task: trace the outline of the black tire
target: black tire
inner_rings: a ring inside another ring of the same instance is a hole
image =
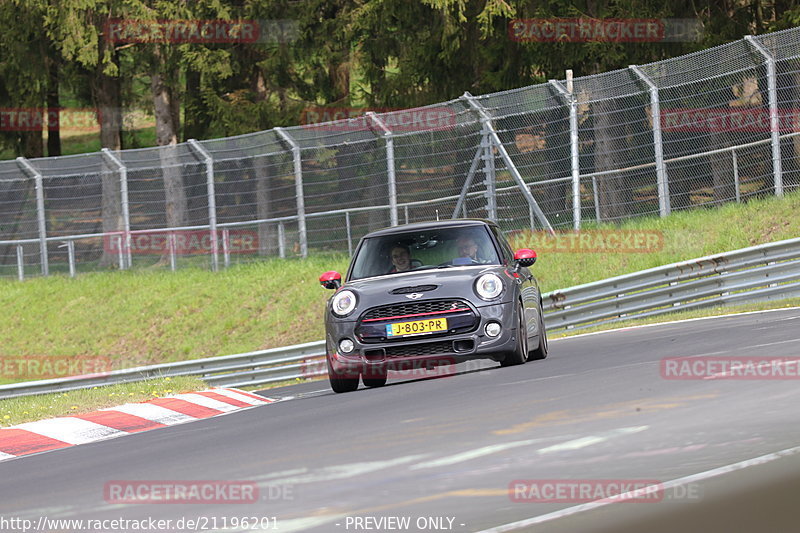
[[[359,381],[359,376],[356,372],[355,377],[351,375],[337,374],[331,366],[330,361],[327,364],[328,368],[328,376],[332,390],[337,393],[342,393],[355,391],[358,387]]]
[[[543,311],[540,304],[539,309],[538,329],[539,331],[539,346],[529,353],[529,360],[541,360],[546,358],[548,354],[548,344],[547,335],[543,319]]]
[[[522,305],[518,303],[517,314],[517,339],[516,346],[513,352],[508,353],[505,358],[501,363],[502,368],[503,367],[513,366],[523,364],[528,360],[528,342],[524,314],[524,309]]]
[[[386,384],[388,377],[388,373],[385,371],[381,372],[371,372],[371,377],[368,378],[362,375],[362,381],[365,386],[371,388],[382,387]]]

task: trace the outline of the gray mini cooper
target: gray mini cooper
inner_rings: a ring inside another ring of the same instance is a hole
[[[357,389],[360,377],[368,388],[385,386],[389,370],[426,369],[477,359],[492,359],[504,366],[518,365],[532,359],[545,359],[548,348],[538,283],[528,269],[536,260],[536,253],[528,249],[513,251],[495,223],[486,220],[464,219],[410,224],[375,231],[362,238],[354,254],[344,284],[338,272],[330,271],[320,276],[320,284],[336,291],[328,301],[325,315],[327,367],[332,389],[336,392],[348,392]]]

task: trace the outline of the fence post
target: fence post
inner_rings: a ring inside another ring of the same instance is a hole
[[[456,206],[451,217],[453,219],[458,218],[459,214],[459,211],[463,210],[463,217],[466,218],[466,196],[470,187],[482,154],[482,149],[480,146],[476,151],[467,174],[464,184],[462,187]]]
[[[293,153],[293,160],[294,168],[296,197],[298,224],[298,229],[300,244],[301,256],[306,259],[308,252],[307,239],[306,220],[303,185],[302,170],[301,149],[298,143],[282,128],[276,126],[275,130],[284,141],[290,146]],[[281,224],[279,231],[283,228]]]
[[[571,90],[566,89],[558,80],[549,80],[549,84],[561,95],[569,107],[570,133],[571,166],[572,186],[573,212],[573,229],[579,230],[581,226],[581,215],[580,179],[578,123],[577,112],[577,99]]]
[[[485,187],[486,207],[489,220],[497,221],[496,180],[494,154],[492,150],[492,144],[489,139],[489,132],[485,121],[482,127],[483,131],[481,144],[483,153],[482,158],[484,162]]]
[[[222,244],[224,263],[225,268],[230,268],[230,230],[226,228],[222,230]]]
[[[18,281],[24,281],[24,250],[22,245],[16,245],[16,253],[18,273]]]
[[[346,234],[348,249],[348,254],[351,258],[353,253],[352,246],[351,225],[350,216],[350,212],[345,210]]]
[[[208,205],[208,213],[212,252],[212,271],[218,271],[219,265],[219,247],[217,231],[217,220],[215,194],[214,173],[213,157],[196,139],[188,139],[188,145],[202,157],[205,163],[206,169],[206,174]]]
[[[660,107],[659,93],[658,88],[654,82],[636,65],[630,65],[629,69],[641,80],[648,86],[651,103],[651,112],[655,159],[657,178],[657,186],[659,201],[659,210],[661,218],[669,215],[671,210],[668,179],[664,162]]]
[[[735,148],[731,150],[732,158],[732,164],[733,168],[734,180],[736,203],[741,203],[741,189],[739,176],[738,163],[738,159]]]
[[[763,56],[765,63],[767,73],[769,106],[770,110],[770,123],[775,195],[781,197],[784,193],[783,188],[781,150],[780,143],[780,126],[777,103],[776,63],[774,58],[767,48],[750,34],[744,38],[753,48]]]
[[[485,127],[489,137],[502,158],[511,174],[527,201],[529,205],[534,211],[540,223],[550,234],[555,234],[554,230],[536,201],[511,158],[493,126],[490,118],[483,107],[478,104],[475,99],[469,92],[465,92],[461,98],[467,101],[470,107],[476,111]]]
[[[74,240],[70,240],[66,242],[68,254],[69,276],[74,278],[76,274],[75,255]]]
[[[385,124],[374,112],[370,111],[365,114],[383,131],[383,137],[386,142],[387,162],[388,190],[390,210],[390,222],[391,226],[397,226],[399,223],[397,201],[396,176],[393,137],[392,133]]]
[[[107,148],[102,148],[103,155],[112,163],[116,166],[120,176],[120,194],[123,222],[124,239],[122,253],[124,253],[126,261],[126,266],[122,268],[131,268],[132,264],[130,232],[130,222],[127,175],[127,169],[121,160],[117,157]]]
[[[279,258],[285,258],[285,235],[284,222],[280,221],[278,226],[279,252]]]
[[[26,158],[22,157],[17,158],[18,165],[33,175],[35,182],[36,199],[37,209],[37,219],[40,247],[41,269],[42,276],[49,276],[49,265],[47,247],[46,222],[45,212],[43,182],[42,176],[30,163]]]

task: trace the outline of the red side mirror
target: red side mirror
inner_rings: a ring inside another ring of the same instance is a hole
[[[519,267],[530,267],[536,262],[537,256],[536,252],[530,249],[520,249],[515,252],[514,257],[515,261]]]
[[[341,274],[335,271],[328,271],[321,275],[319,279],[320,283],[324,288],[329,289],[338,289],[341,285]]]

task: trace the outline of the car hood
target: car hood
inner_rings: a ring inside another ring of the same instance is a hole
[[[363,310],[369,307],[394,303],[407,303],[416,299],[407,297],[412,293],[422,294],[417,300],[448,298],[466,298],[478,305],[491,305],[506,301],[510,296],[510,285],[513,279],[503,265],[478,265],[474,266],[455,267],[389,275],[347,282],[343,287],[352,290],[359,295],[358,309]],[[474,280],[483,274],[491,272],[501,276],[507,288],[499,299],[490,303],[479,299],[473,289]],[[435,290],[421,290],[423,285],[436,285]],[[405,289],[410,292],[399,294],[391,294],[395,289]]]

